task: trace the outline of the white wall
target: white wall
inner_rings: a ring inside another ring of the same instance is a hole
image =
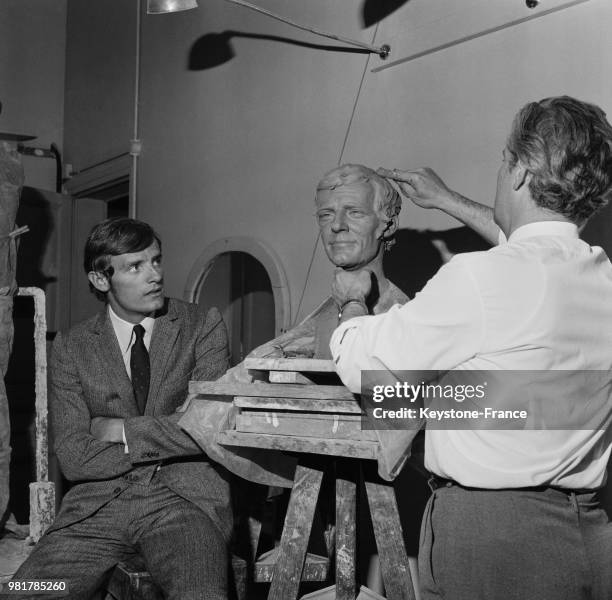
[[[1,0],[0,5],[0,100],[3,106],[0,116],[0,131],[33,135],[38,138],[26,144],[48,148],[54,142],[61,150],[63,143],[63,124],[66,18],[66,0]],[[26,185],[55,191],[55,160],[23,156]]]
[[[158,228],[164,238],[169,290],[180,295],[189,269],[203,248],[219,237],[250,234],[266,240],[282,258],[289,280],[294,318],[316,236],[312,202],[314,186],[323,173],[337,164],[367,59],[366,55],[324,51],[263,39],[232,38],[236,58],[211,70],[188,70],[189,51],[201,35],[230,29],[325,44],[322,40],[240,8],[212,0],[195,11],[143,18],[142,138],[144,145],[140,175],[140,215]],[[596,102],[612,113],[612,89],[609,77],[612,45],[607,32],[612,13],[612,4],[604,0],[587,2],[373,74],[371,69],[385,64],[375,55],[370,57],[342,161],[401,167],[434,166],[456,189],[483,201],[491,201],[501,150],[513,113],[528,100],[565,93]],[[379,25],[375,42],[392,44],[392,60],[486,29],[536,14],[519,1],[511,5],[505,0],[470,0],[458,10],[456,1],[411,0]],[[359,6],[351,0],[301,2],[265,1],[262,5],[299,21],[369,42],[376,29],[360,30]],[[319,248],[301,311],[309,310],[327,293],[330,269]],[[419,228],[447,228],[454,223],[444,216],[409,206],[404,208],[401,225]],[[550,0],[545,9],[564,4]]]
[[[394,167],[432,166],[458,191],[491,203],[501,150],[513,113],[528,100],[565,93],[598,103],[612,115],[612,44],[608,31],[612,16],[610,0],[592,0],[375,73],[371,70],[417,52],[567,4],[569,0],[548,0],[532,12],[519,0],[411,0],[376,26],[363,30],[360,20],[361,3],[350,0],[291,2],[284,0],[260,0],[260,5],[297,21],[350,37],[392,45],[392,55],[386,62],[373,55],[327,51],[293,44],[338,45],[220,0],[205,0],[196,10],[166,15],[142,15],[141,137],[143,145],[139,174],[139,216],[155,225],[163,237],[168,292],[181,296],[190,270],[203,248],[221,237],[250,235],[265,240],[280,257],[288,276],[294,320],[316,237],[312,203],[315,185],[323,173],[338,164],[345,134],[350,130],[342,160]],[[127,151],[130,137],[135,25],[135,0],[112,0],[114,12],[108,14],[98,5],[69,0],[66,112],[66,154],[80,169]],[[289,41],[232,36],[234,59],[212,69],[189,69],[190,52],[206,35],[230,30],[263,36],[278,36]],[[310,310],[328,292],[330,267],[319,247],[300,313]],[[401,218],[402,227],[439,229],[457,225],[443,215],[406,205]],[[353,122],[348,126],[358,96]]]
[[[77,174],[93,166],[127,153],[132,135],[132,116],[136,47],[135,30],[138,0],[107,0],[100,2],[69,0],[66,51],[66,94],[65,101],[66,123],[66,161],[70,163]]]

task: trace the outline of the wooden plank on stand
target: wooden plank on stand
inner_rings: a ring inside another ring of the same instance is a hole
[[[354,398],[350,400],[314,399],[268,397],[236,396],[234,399],[234,405],[241,408],[265,409],[274,410],[324,412],[361,415],[362,411],[358,401]]]
[[[347,460],[338,460],[336,467],[336,595],[336,600],[355,600],[357,594],[356,575],[356,493],[359,470],[358,466]]]
[[[314,383],[311,379],[299,372],[293,371],[269,371],[269,379],[270,383],[299,384],[305,385]]]
[[[301,581],[310,582],[319,582],[327,580],[330,568],[330,558],[311,553],[307,553],[305,558],[304,565],[301,576]],[[276,565],[279,559],[279,546],[259,556],[255,563],[253,571],[253,578],[256,583],[267,582],[272,581]]]
[[[376,441],[375,432],[370,430],[361,431],[361,416],[353,414],[309,413],[244,409],[236,416],[235,429],[240,432],[263,433],[278,435],[303,436],[332,439],[338,439],[367,440]]]
[[[278,557],[269,593],[268,600],[285,600],[297,598],[299,586],[316,505],[324,471],[300,465],[297,468],[279,547]]]
[[[324,372],[331,373],[335,372],[333,360],[297,358],[246,358],[244,362],[247,369],[253,369],[275,371],[317,372],[322,373]]]
[[[217,435],[217,440],[221,445],[266,448],[286,451],[349,457],[349,458],[376,459],[378,454],[378,443],[369,441],[346,440],[293,436],[249,433],[233,431],[225,431]]]
[[[406,552],[396,499],[394,490],[391,484],[374,481],[374,477],[366,479],[365,485],[376,542],[380,558],[381,567],[386,596],[390,600],[415,600],[415,593],[410,572],[408,557]]]
[[[304,398],[346,400],[353,400],[355,396],[344,386],[326,385],[314,385],[308,386],[297,384],[270,384],[261,382],[255,383],[223,382],[219,381],[189,381],[189,393],[214,396],[246,396],[269,397]]]

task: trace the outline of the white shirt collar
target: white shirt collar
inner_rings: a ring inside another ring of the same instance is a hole
[[[542,221],[538,222],[529,223],[518,228],[510,235],[508,242],[513,242],[532,237],[545,235],[548,236],[556,236],[569,237],[579,239],[579,233],[576,225],[572,223],[564,221]]]
[[[112,309],[110,305],[108,305],[108,313],[120,347],[122,354],[126,354],[132,343],[134,324],[126,321],[119,317]],[[148,348],[151,337],[155,321],[154,317],[145,317],[140,323],[145,330],[144,341]]]

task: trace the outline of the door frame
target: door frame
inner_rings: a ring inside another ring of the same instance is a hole
[[[190,270],[184,290],[183,297],[186,301],[193,302],[197,299],[201,288],[216,258],[221,254],[232,252],[243,252],[252,256],[263,265],[269,277],[273,294],[275,310],[275,337],[290,329],[291,319],[291,308],[288,281],[280,259],[269,245],[258,239],[246,236],[222,237],[208,245],[199,256]]]

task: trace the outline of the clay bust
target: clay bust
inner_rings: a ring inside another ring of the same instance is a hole
[[[362,165],[346,164],[329,171],[318,184],[315,199],[317,220],[320,230],[322,243],[329,259],[335,266],[352,271],[366,268],[374,274],[376,284],[367,302],[371,313],[376,314],[387,311],[393,304],[407,302],[407,296],[385,277],[383,267],[384,251],[390,248],[394,242],[392,237],[398,227],[398,217],[401,207],[401,198],[388,181],[369,168]],[[338,308],[330,296],[296,327],[252,351],[250,356],[259,357],[280,356],[289,357],[293,356],[329,358],[329,336],[338,323]]]

